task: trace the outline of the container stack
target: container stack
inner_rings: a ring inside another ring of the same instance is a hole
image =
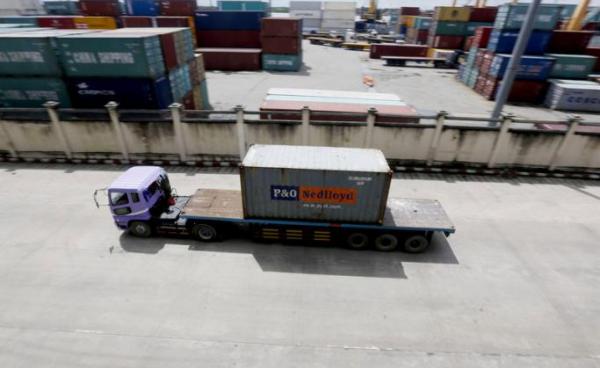
[[[216,3],[218,4],[218,10],[223,11],[257,11],[268,12],[268,3],[260,1],[255,1],[225,0],[220,0]]]
[[[158,0],[126,0],[126,6],[127,14],[131,16],[149,17],[158,16],[160,13],[160,6]]]
[[[322,16],[321,31],[326,32],[333,32],[344,33],[348,30],[354,30],[356,14],[356,2],[351,2],[324,1],[323,6],[323,11]]]
[[[63,80],[63,69],[57,54],[56,38],[62,36],[84,34],[92,32],[83,30],[43,30],[23,32],[15,29],[15,33],[0,33],[0,107],[41,108],[46,101],[57,101],[61,107],[72,107],[66,85]]]
[[[119,17],[122,13],[122,9],[119,0],[79,0],[79,6],[81,14],[89,16],[100,16]]]
[[[260,70],[261,60],[261,41],[260,36],[261,20],[264,16],[264,12],[250,11],[209,11],[205,12],[196,12],[197,43],[200,51],[204,56],[206,70],[225,70],[229,71],[252,70]]]
[[[78,1],[66,0],[53,0],[51,1],[44,1],[43,6],[46,14],[51,15],[78,15],[80,14]]]
[[[57,16],[43,16],[37,17],[37,25],[40,27],[63,29],[86,29],[109,30],[118,28],[114,17],[106,16],[67,16],[59,15]]]
[[[432,21],[432,17],[414,16],[407,16],[406,19],[407,19],[406,26],[407,27],[405,41],[411,44],[417,44],[422,45],[427,43],[429,33],[429,29],[431,25]]]
[[[401,7],[398,11],[398,22],[395,29],[396,33],[402,35],[406,35],[408,29],[408,25],[412,17],[421,15],[420,8],[416,7]]]
[[[262,47],[262,65],[264,70],[273,71],[299,71],[302,65],[302,19],[298,18],[276,18],[270,17],[262,19],[261,37]]]
[[[310,33],[319,32],[321,28],[322,16],[322,1],[290,1],[290,17],[300,18],[302,19],[303,33]]]
[[[159,0],[159,11],[160,15],[167,16],[184,16],[193,17],[197,9],[196,0]]]
[[[466,37],[468,33],[468,26],[471,12],[471,8],[465,7],[436,7],[435,11],[429,32],[428,44],[431,48],[440,49],[462,49]]]

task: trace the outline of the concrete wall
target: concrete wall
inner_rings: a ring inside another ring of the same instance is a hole
[[[175,133],[174,124],[171,120],[161,121],[122,122],[98,121],[62,121],[55,125],[47,121],[0,120],[0,156],[10,157],[13,148],[17,157],[43,157],[67,154],[62,142],[66,141],[73,158],[121,158],[127,153],[132,160],[157,159],[200,161],[212,157],[233,162],[239,160],[240,152],[252,144],[305,144],[325,146],[365,147],[370,132],[372,147],[381,149],[388,159],[404,163],[444,165],[464,164],[481,166],[514,167],[564,167],[588,169],[600,169],[600,134],[572,134],[565,140],[565,132],[556,132],[510,129],[499,139],[500,129],[482,126],[450,126],[438,121],[436,135],[436,120],[422,124],[401,125],[356,123],[322,123],[305,125],[301,123],[252,122],[220,121],[181,121],[181,140]],[[122,152],[119,142],[119,133],[125,144],[127,152]],[[243,145],[239,141],[239,126],[243,126]],[[491,163],[493,151],[497,151]]]

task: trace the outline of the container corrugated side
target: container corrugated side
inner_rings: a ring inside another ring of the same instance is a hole
[[[52,78],[0,78],[0,107],[31,108],[41,108],[44,103],[50,101],[54,101],[59,103],[61,107],[67,108],[72,107],[65,83],[60,79]]]
[[[468,22],[470,17],[471,8],[465,7],[458,7],[443,6],[435,8],[434,19],[440,21]]]
[[[206,12],[196,12],[195,17],[196,31],[204,30],[260,30],[261,26],[261,20],[265,14],[264,12],[248,11],[210,11]]]
[[[289,7],[290,11],[299,10],[321,10],[323,5],[321,1],[290,1]]]
[[[154,16],[159,15],[159,6],[157,0],[126,0],[127,13],[135,16]]]
[[[270,146],[251,146],[240,170],[245,218],[291,219],[330,222],[381,223],[384,216],[392,173],[381,152],[376,150],[349,149],[322,147],[308,147],[278,146],[266,149],[270,154],[277,154],[283,163],[275,167],[263,167],[254,164],[249,158]],[[371,159],[374,165],[386,167],[378,171],[363,171],[351,168],[353,163]],[[325,167],[341,158],[345,158],[345,167],[337,169],[333,168],[319,169],[321,162]],[[302,161],[313,159],[318,162],[305,168],[298,167],[299,154],[303,156]]]
[[[557,59],[549,76],[553,78],[565,78],[582,79],[587,78],[588,75],[591,74],[595,66],[597,59],[596,57],[588,55],[580,55],[558,54],[550,53],[545,55]]]
[[[504,4],[498,8],[494,26],[495,29],[509,29],[516,30],[520,29],[523,25],[528,8],[528,4]],[[544,4],[539,7],[534,20],[533,29],[542,30],[553,30],[559,20],[560,14],[562,9],[560,5],[550,5]]]
[[[262,62],[263,70],[276,71],[298,71],[302,64],[302,55],[288,55],[272,54],[262,53]]]

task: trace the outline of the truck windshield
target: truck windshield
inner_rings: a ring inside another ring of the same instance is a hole
[[[112,205],[124,205],[128,203],[128,199],[126,193],[122,192],[111,192],[110,195],[110,201]]]

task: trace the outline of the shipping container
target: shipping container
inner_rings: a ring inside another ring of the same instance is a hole
[[[159,0],[159,11],[161,15],[170,16],[194,16],[197,8],[196,0]]]
[[[426,57],[427,53],[428,47],[423,45],[399,44],[371,44],[370,49],[370,58],[374,59],[378,59],[384,56],[405,56],[422,57]]]
[[[420,16],[415,18],[414,23],[414,28],[421,30],[427,30],[431,27],[432,19],[431,17],[420,17]]]
[[[296,219],[322,221],[336,221],[370,223],[381,223],[384,216],[392,173],[381,151],[372,149],[359,150],[346,148],[262,145],[252,145],[240,166],[244,218],[285,219]]]
[[[60,107],[67,108],[71,107],[69,96],[65,84],[61,79],[51,78],[3,78],[0,78],[0,107],[27,108],[41,108],[45,102],[52,101],[60,103]]]
[[[159,16],[154,18],[157,27],[186,27],[190,28],[194,33],[195,27],[194,17],[186,16]]]
[[[262,53],[262,66],[263,70],[272,71],[287,71],[294,72],[299,71],[302,65],[302,54],[294,55],[290,55],[272,54]]]
[[[584,79],[588,77],[588,75],[592,73],[596,63],[597,59],[596,57],[587,55],[576,55],[551,53],[545,55],[557,59],[549,76],[553,78],[578,79]]]
[[[322,17],[322,11],[320,10],[290,10],[289,14],[291,18],[292,17],[306,19],[321,19]]]
[[[324,2],[323,3],[323,10],[341,10],[339,11],[347,10],[351,10],[356,11],[356,3],[353,1],[348,1],[344,2],[340,1],[326,1]]]
[[[62,0],[57,0],[55,1],[44,1],[43,6],[46,14],[51,15],[77,15],[80,13],[79,9],[79,5],[78,1],[66,0],[60,1]]]
[[[32,26],[36,26],[38,25],[37,16],[0,16],[0,24],[27,24]]]
[[[465,34],[469,36],[474,35],[475,35],[476,30],[481,27],[490,27],[490,29],[493,25],[493,23],[485,22],[468,22],[466,27]]]
[[[302,39],[297,37],[265,37],[261,37],[261,41],[263,52],[271,54],[286,54],[295,55],[301,53],[302,49]]]
[[[519,30],[523,25],[529,4],[504,4],[499,7],[494,25],[495,29]],[[562,9],[560,5],[552,5],[542,4],[539,7],[534,20],[533,29],[540,30],[545,30],[549,31],[554,29],[560,17],[560,13]]]
[[[195,17],[196,27],[196,31],[205,30],[261,30],[261,20],[265,14],[264,12],[232,12],[211,11],[209,12],[197,12]]]
[[[81,16],[74,18],[75,28],[80,29],[96,29],[111,30],[117,28],[116,20],[112,17],[100,16]]]
[[[451,49],[462,49],[463,44],[464,40],[464,36],[456,36],[444,35],[432,36],[430,33],[428,43],[429,46],[434,48]]]
[[[491,33],[487,47],[492,51],[499,53],[512,53],[516,43],[520,31],[510,31],[494,29]],[[525,52],[527,54],[536,55],[540,55],[545,53],[553,32],[540,30],[534,30],[531,34]]]
[[[321,30],[326,31],[338,31],[353,30],[355,25],[354,20],[338,19],[325,19],[325,18],[321,20]]]
[[[290,1],[289,6],[290,11],[299,10],[316,10],[320,11],[322,8],[322,2],[320,1]]]
[[[159,15],[159,4],[158,0],[126,0],[127,14],[135,16],[155,16]]]
[[[552,53],[575,54],[584,54],[589,43],[594,35],[594,32],[588,31],[558,31],[556,30],[552,32],[550,41],[546,51]]]
[[[439,35],[459,36],[463,36],[467,34],[467,29],[468,23],[464,22],[442,21],[433,21],[432,26],[431,24],[430,34]]]
[[[168,78],[172,95],[175,102],[182,102],[187,95],[192,92],[193,86],[192,82],[190,78],[190,72],[189,65],[184,65],[180,67],[169,71]]]
[[[57,38],[60,58],[64,67],[66,75],[72,77],[107,77],[156,78],[165,74],[165,67],[161,49],[161,43],[157,34],[129,34],[115,30],[116,31],[95,32],[78,35],[70,35]]]
[[[523,55],[522,57],[516,77],[517,79],[528,80],[546,80],[549,76],[554,64],[555,59],[550,57],[534,56]],[[497,79],[502,79],[506,71],[512,56],[507,54],[496,54],[490,67],[489,74]]]
[[[469,18],[469,22],[485,22],[494,23],[498,9],[497,7],[475,7],[477,8],[472,8],[470,14]]]
[[[198,47],[205,48],[261,48],[261,42],[260,31],[256,30],[202,30],[197,32],[197,43]]]
[[[438,21],[465,22],[468,22],[470,17],[471,8],[465,7],[460,7],[442,6],[437,8],[436,6],[433,18]]]
[[[268,3],[261,1],[249,1],[227,0],[218,0],[218,9],[221,11],[261,11],[266,12],[268,9]]]
[[[90,31],[70,30],[57,30],[49,29],[49,30],[9,33],[0,33],[0,75],[29,76],[59,76],[62,74],[60,62],[56,54],[56,37],[74,34],[81,34],[90,33]]]
[[[586,50],[585,54],[597,57],[596,63],[594,68],[594,72],[599,72],[600,70],[600,47],[588,47]]]
[[[145,16],[121,16],[121,22],[122,26],[126,28],[150,28],[155,26],[155,22],[153,17]]]
[[[474,38],[473,41],[472,46],[479,48],[486,48],[488,45],[489,40],[493,27],[478,27],[475,32]]]
[[[75,22],[75,16],[42,16],[37,18],[37,25],[40,27],[44,27],[62,29],[76,29]]]
[[[271,37],[301,37],[302,29],[302,18],[284,18],[266,17],[261,19],[261,32],[262,36]]]
[[[113,101],[118,103],[120,109],[165,109],[174,102],[171,93],[169,82],[166,77],[160,77],[156,79],[122,78],[70,78],[66,80],[68,90],[69,90],[73,107],[78,108],[103,108],[108,102]]]
[[[406,41],[410,44],[420,44],[418,45],[426,44],[428,39],[429,31],[427,30],[422,30],[414,28],[411,28],[407,30],[406,37]]]
[[[121,6],[118,0],[80,0],[79,4],[82,15],[93,16],[102,16],[117,17],[122,15]]]
[[[543,101],[543,97],[547,84],[545,81],[522,80],[514,80],[508,96],[507,101],[512,102],[535,104],[541,103]],[[488,84],[485,91],[485,97],[491,100],[495,99],[501,85],[503,81],[496,80],[489,76],[488,79]]]
[[[197,50],[203,54],[206,71],[207,70],[240,71],[248,70],[249,71],[261,69],[261,49],[245,48],[201,48]]]
[[[549,90],[546,96],[545,105],[551,109],[573,111],[579,111],[600,112],[600,84],[586,81],[552,81]]]

